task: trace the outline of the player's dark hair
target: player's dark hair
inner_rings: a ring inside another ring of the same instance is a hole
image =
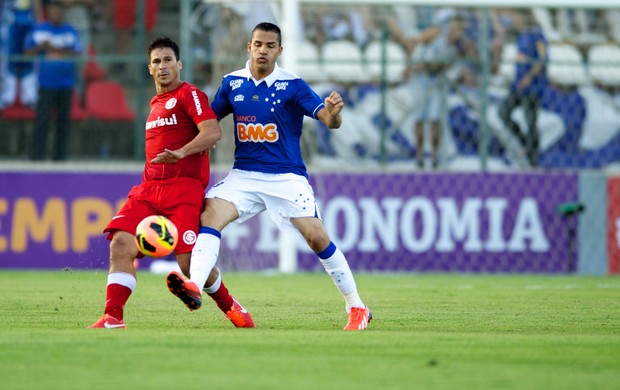
[[[173,40],[168,37],[158,37],[152,41],[148,48],[148,56],[150,61],[150,56],[152,51],[156,49],[168,48],[172,49],[175,54],[176,60],[180,60],[180,50],[178,45]]]
[[[252,37],[254,33],[254,32],[258,30],[268,32],[272,32],[277,34],[278,44],[280,47],[281,45],[281,32],[280,28],[276,25],[272,23],[266,22],[262,22],[258,24],[257,24],[252,31]]]

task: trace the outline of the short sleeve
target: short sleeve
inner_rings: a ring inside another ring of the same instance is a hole
[[[232,112],[232,108],[229,101],[228,97],[229,93],[229,89],[226,83],[227,78],[224,78],[213,99],[211,106],[217,118],[220,119],[224,118]]]
[[[207,95],[196,87],[192,86],[186,90],[183,96],[183,100],[184,108],[189,117],[197,124],[206,120],[217,119],[209,104]]]
[[[317,95],[303,79],[298,79],[295,81],[299,84],[296,89],[297,93],[296,98],[297,106],[299,107],[300,113],[304,115],[312,118],[317,119],[317,114],[320,109],[325,106],[322,99]]]

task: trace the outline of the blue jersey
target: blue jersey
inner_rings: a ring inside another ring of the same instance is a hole
[[[547,59],[547,42],[541,30],[537,28],[531,30],[525,31],[518,36],[517,41],[518,54],[516,68],[516,76],[513,82],[513,89],[518,90],[521,95],[536,96],[542,96],[547,84],[546,68],[543,68],[542,72],[535,76],[530,85],[522,90],[517,89],[517,85],[524,75],[529,72],[536,63],[541,63],[545,66]]]
[[[224,76],[223,80],[212,102],[211,106],[219,120],[232,113],[234,117],[235,143],[235,155],[233,168],[266,173],[292,173],[307,176],[306,168],[302,159],[300,143],[304,115],[316,119],[317,112],[325,106],[320,97],[299,77],[277,66],[271,74],[259,82],[252,77],[248,63],[245,68]]]
[[[47,41],[53,47],[59,49],[65,49],[78,54],[82,52],[82,48],[79,34],[75,28],[68,24],[57,26],[47,22],[36,25],[26,41],[26,49],[30,49]],[[39,85],[44,88],[51,89],[61,89],[72,88],[76,81],[76,62],[70,58],[64,59],[48,58],[48,55],[42,54],[39,68]]]

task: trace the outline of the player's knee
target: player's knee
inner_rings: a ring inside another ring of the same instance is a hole
[[[217,230],[221,231],[231,222],[238,218],[239,216],[237,209],[232,203],[217,199],[211,199],[206,202],[205,208],[201,214],[200,218],[201,226],[207,226]]]
[[[112,264],[121,265],[121,263],[131,263],[136,257],[138,253],[138,250],[135,243],[124,240],[113,238],[110,244],[110,263]]]
[[[323,251],[329,244],[330,240],[324,230],[320,229],[314,229],[305,236],[306,240],[311,249],[316,253]]]
[[[200,217],[201,226],[208,226],[210,222],[214,217],[214,211],[210,208],[205,208],[201,214]]]

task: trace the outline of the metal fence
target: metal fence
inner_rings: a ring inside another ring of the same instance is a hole
[[[418,4],[389,3],[349,5],[303,2],[299,6],[299,29],[293,32],[295,43],[285,40],[285,50],[294,53],[294,60],[283,56],[283,64],[307,80],[320,95],[338,89],[347,99],[343,127],[331,132],[312,119],[305,122],[303,151],[308,164],[323,169],[347,169],[467,170],[592,169],[617,170],[620,157],[620,20],[618,9],[537,8],[529,10],[510,8],[449,8]],[[144,124],[154,90],[147,69],[146,47],[153,36],[167,35],[181,43],[182,77],[213,95],[223,75],[245,65],[251,28],[259,21],[283,22],[280,2],[136,0],[66,7],[64,18],[78,29],[82,43],[81,55],[68,59],[76,65],[76,80],[72,87],[69,122],[59,122],[57,112],[39,121],[44,130],[37,130],[37,78],[42,58],[26,53],[29,31],[50,15],[29,9],[13,9],[10,2],[2,2],[2,110],[0,116],[0,159],[11,161],[47,160],[104,161],[140,161],[143,157]],[[530,96],[511,105],[507,103],[524,73],[540,64],[546,80]],[[215,164],[230,164],[233,144],[230,121],[220,123],[226,135],[213,156]],[[66,154],[55,155],[57,138],[66,139]],[[534,31],[539,31],[545,47],[536,40]],[[45,142],[38,134],[48,134]]]

